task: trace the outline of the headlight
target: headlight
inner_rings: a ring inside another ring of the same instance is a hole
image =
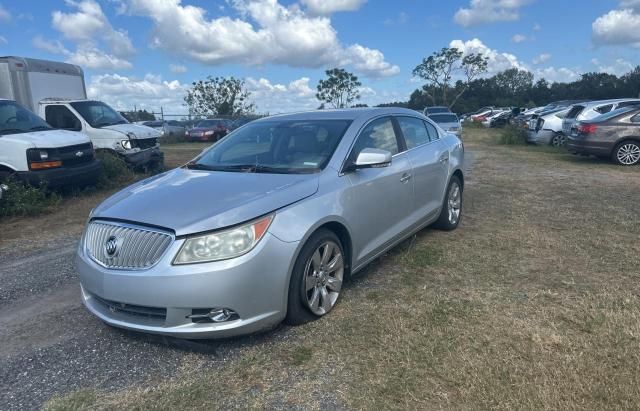
[[[213,135],[214,133],[214,131],[213,130],[209,130],[209,131],[204,132],[204,135],[208,136],[209,135]]]
[[[132,149],[132,142],[129,140],[123,140],[121,141],[121,145],[124,149],[128,150]]]
[[[184,243],[174,259],[175,265],[217,261],[237,257],[246,253],[253,249],[258,243],[264,235],[273,219],[273,214],[271,214],[243,225],[217,232],[188,238]]]

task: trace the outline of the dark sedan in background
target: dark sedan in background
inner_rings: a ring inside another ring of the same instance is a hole
[[[229,120],[221,119],[205,119],[207,120],[202,120],[195,124],[193,128],[186,131],[185,134],[186,139],[190,141],[217,141],[228,134],[229,130]]]
[[[615,110],[591,120],[578,123],[577,127],[573,128],[567,144],[569,152],[577,154],[593,155],[603,158],[609,158],[614,162],[621,165],[638,165],[640,161],[640,106],[630,106]]]

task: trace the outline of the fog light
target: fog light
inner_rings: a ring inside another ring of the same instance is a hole
[[[239,318],[238,314],[233,310],[226,308],[216,308],[212,309],[193,309],[192,314],[186,317],[192,320],[192,322],[199,323],[208,322],[219,323],[234,320]]]

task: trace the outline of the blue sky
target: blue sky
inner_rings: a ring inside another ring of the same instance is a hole
[[[182,96],[190,83],[208,75],[245,77],[259,111],[271,113],[314,108],[319,105],[314,96],[315,86],[326,68],[342,66],[356,73],[362,81],[362,101],[371,104],[406,99],[419,84],[410,72],[424,57],[445,46],[455,46],[466,52],[480,52],[490,57],[490,73],[514,67],[528,70],[551,81],[569,81],[588,71],[604,71],[620,75],[640,63],[640,0],[469,0],[447,1],[405,0],[119,0],[49,0],[45,2],[0,0],[0,55],[14,55],[68,61],[84,66],[90,97],[101,99],[120,109],[137,107],[183,113]]]

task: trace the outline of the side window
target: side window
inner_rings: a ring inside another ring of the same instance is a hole
[[[626,102],[622,102],[618,104],[616,108],[620,108],[630,106],[638,105],[640,103],[637,101],[628,101]]]
[[[391,118],[388,117],[375,120],[368,124],[358,137],[355,144],[351,155],[354,160],[363,149],[368,148],[373,148],[385,150],[391,152],[393,155],[398,153],[399,149],[396,136]]]
[[[439,139],[439,134],[435,126],[428,122],[424,122],[428,133],[429,135],[430,141],[434,141]]]
[[[75,131],[81,130],[81,126],[80,122],[77,118],[67,107],[60,105],[50,105],[45,108],[45,113],[46,121],[53,127],[59,129],[63,129]]]
[[[597,112],[602,114],[607,113],[612,110],[613,106],[612,104],[610,104],[596,108],[595,109]]]
[[[398,117],[397,119],[406,143],[407,149],[411,149],[427,143],[431,140],[430,139],[425,123],[420,119],[412,117]]]
[[[631,122],[636,123],[640,123],[640,114],[637,114],[631,118]]]

